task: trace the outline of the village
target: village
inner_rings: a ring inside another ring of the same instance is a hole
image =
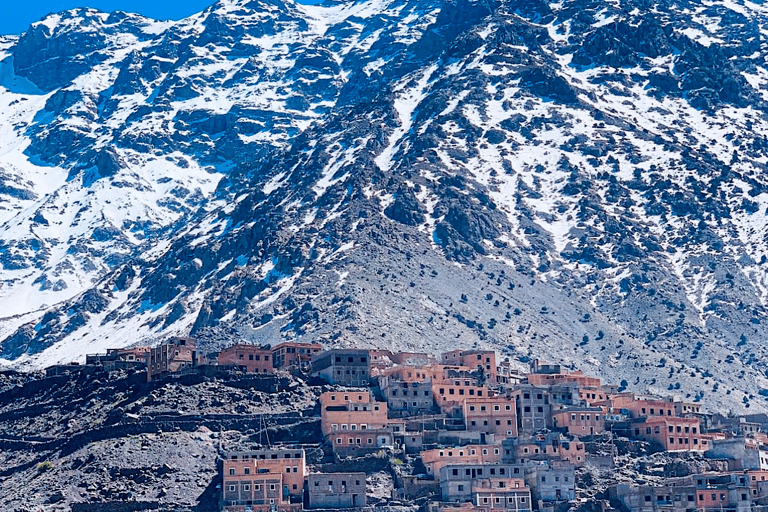
[[[721,471],[667,477],[651,485],[621,483],[611,486],[600,508],[639,512],[748,512],[768,505],[768,415],[728,416],[703,410],[698,402],[681,402],[669,397],[637,394],[625,391],[626,383],[615,385],[559,365],[530,361],[529,373],[515,371],[508,360],[498,361],[494,350],[454,350],[435,357],[428,354],[359,349],[325,349],[320,345],[287,341],[272,347],[237,343],[215,354],[199,355],[193,338],[173,338],[158,346],[108,350],[106,354],[87,355],[85,364],[56,365],[45,370],[49,376],[89,368],[146,370],[147,381],[222,368],[262,376],[290,374],[328,385],[331,390],[320,393],[318,403],[321,438],[316,441],[336,462],[360,462],[360,471],[315,472],[308,463],[305,444],[280,443],[251,450],[226,450],[221,461],[220,510],[232,512],[364,509],[368,503],[364,460],[381,453],[413,460],[414,472],[398,475],[391,499],[420,500],[423,509],[430,512],[567,511],[574,504],[578,470],[587,466],[612,469],[617,447],[596,454],[585,447],[597,438],[649,445],[652,450],[672,454],[694,453],[720,462]]]

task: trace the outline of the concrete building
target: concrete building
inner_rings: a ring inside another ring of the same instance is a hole
[[[169,340],[168,342],[156,347],[151,348],[147,357],[147,376],[149,381],[161,374],[172,373],[196,366],[200,363],[196,349],[196,343],[194,339],[190,338],[177,337]]]
[[[502,441],[503,453],[503,461],[510,463],[521,461],[546,461],[550,460],[567,462],[577,467],[583,466],[586,461],[586,453],[584,443],[564,436],[559,431],[534,436],[506,438]]]
[[[226,348],[219,353],[217,357],[218,366],[230,366],[241,369],[246,372],[251,373],[258,373],[265,374],[274,372],[271,349],[264,349],[255,345],[237,344]]]
[[[534,462],[526,466],[525,480],[532,492],[532,496],[539,504],[537,508],[541,509],[541,503],[550,502],[573,501],[575,497],[575,466],[567,462],[551,460],[549,461]]]
[[[631,512],[721,512],[750,512],[752,508],[752,500],[747,476],[740,474],[705,474],[667,479],[662,486],[641,486],[630,484],[619,484],[609,490],[611,498],[619,501]]]
[[[500,464],[451,464],[441,467],[437,480],[440,481],[442,501],[460,502],[465,501],[471,501],[473,497],[473,491],[472,486],[474,481],[479,478],[523,478],[525,473],[524,466],[511,464]]]
[[[485,478],[475,480],[472,487],[473,499],[473,503],[482,510],[501,510],[521,512],[528,512],[532,510],[532,502],[530,489],[527,487],[523,478]]]
[[[319,354],[322,350],[322,345],[315,343],[283,342],[272,348],[272,360],[274,368],[283,369],[289,371],[297,370],[306,371],[309,367],[312,356]]]
[[[334,349],[314,355],[311,361],[311,375],[322,378],[329,383],[349,386],[368,387],[370,380],[370,360],[369,351],[353,349]]]
[[[366,503],[366,473],[315,473],[308,476],[308,484],[309,508],[319,508],[336,509],[364,507]]]
[[[432,414],[435,410],[431,379],[421,380],[400,380],[394,376],[384,375],[379,378],[379,386],[386,401],[390,413],[404,417],[409,416]]]
[[[719,440],[717,439],[713,440],[705,455],[712,458],[723,458],[737,461],[737,466],[742,469],[768,471],[768,448],[753,438],[746,436]]]
[[[548,389],[536,387],[529,385],[520,385],[513,393],[516,403],[516,410],[518,422],[518,430],[520,435],[531,435],[538,431],[552,426],[551,421],[551,414],[552,408]]]

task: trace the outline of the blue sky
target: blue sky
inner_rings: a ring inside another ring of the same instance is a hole
[[[0,34],[19,34],[25,31],[31,23],[40,19],[50,13],[84,6],[91,7],[108,12],[117,10],[140,13],[146,16],[158,19],[180,19],[200,11],[215,2],[215,0],[185,0],[181,1],[167,0],[24,0],[20,2],[12,0],[0,0]]]

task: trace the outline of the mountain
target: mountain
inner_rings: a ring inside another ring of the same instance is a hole
[[[334,346],[364,346],[431,351],[489,345],[520,366],[535,357],[563,363],[637,390],[669,393],[729,410],[764,410],[768,284],[766,277],[768,104],[768,8],[748,1],[541,0],[375,0],[302,5],[288,0],[218,2],[198,15],[176,22],[157,22],[137,15],[81,9],[48,16],[19,37],[0,40],[0,178],[2,240],[0,244],[0,355],[9,365],[36,367],[112,347],[152,341],[175,334],[192,334],[212,349],[233,338],[268,344],[294,338]]]

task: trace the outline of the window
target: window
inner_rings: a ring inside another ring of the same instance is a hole
[[[231,492],[235,492],[236,490],[236,486],[234,485],[230,485],[229,487],[229,491]]]
[[[230,468],[229,471],[229,475],[235,475],[235,470],[234,468]]]
[[[243,491],[248,492],[250,491],[250,485],[248,484],[244,484],[243,487]]]
[[[250,468],[247,468],[247,466],[244,470],[244,474],[248,475],[249,473],[250,475]]]

